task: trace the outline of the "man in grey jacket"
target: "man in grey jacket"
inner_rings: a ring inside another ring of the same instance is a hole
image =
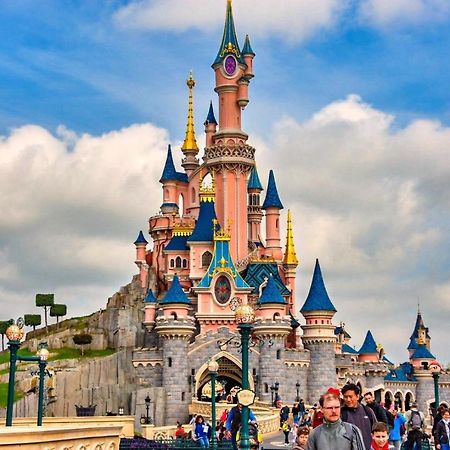
[[[310,435],[307,442],[307,450],[365,450],[365,446],[359,429],[354,425],[342,422],[340,415],[340,406],[339,390],[336,394],[334,389],[331,389],[320,398],[320,403],[324,416],[324,423],[313,430]]]

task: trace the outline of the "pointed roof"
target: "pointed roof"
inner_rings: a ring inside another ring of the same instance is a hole
[[[284,256],[283,261],[284,266],[298,266],[299,262],[296,255],[293,236],[292,223],[291,212],[289,208],[287,219],[287,227],[286,244]]]
[[[318,259],[316,259],[316,262],[312,280],[310,289],[307,298],[300,311],[300,312],[319,311],[330,311],[337,312],[329,297],[325,287]]]
[[[164,249],[164,251],[179,251],[181,252],[190,250],[188,249],[187,242],[189,236],[183,235],[176,235],[172,237],[170,241]]]
[[[145,238],[142,231],[141,229],[136,240],[134,243],[135,245],[142,244],[148,244],[148,242]]]
[[[169,143],[168,148],[167,155],[165,164],[162,175],[159,182],[163,183],[163,182],[172,180],[184,182],[188,182],[187,174],[181,173],[176,171],[172,155],[171,145]]]
[[[195,81],[193,78],[192,72],[191,71],[189,77],[186,83],[189,89],[189,96],[188,117],[186,130],[184,142],[181,148],[183,152],[189,151],[196,154],[199,150],[196,139],[195,134],[194,122],[193,107],[193,89],[195,85]]]
[[[166,294],[164,298],[160,303],[161,305],[174,304],[189,304],[191,303],[186,294],[182,288],[179,280],[178,275],[175,275],[173,279],[172,284]]]
[[[428,349],[425,344],[418,344],[417,348],[413,354],[410,359],[412,360],[421,359],[435,359],[435,358]]]
[[[214,227],[213,222],[216,218],[215,207],[214,201],[201,201],[199,215],[193,232],[191,236],[189,237],[188,242],[212,242],[214,239]]]
[[[420,310],[418,310],[418,311],[414,328],[413,332],[410,338],[411,339],[417,339],[419,335],[418,333],[419,331],[420,326],[421,327],[425,328],[426,332],[426,336],[428,339],[430,338],[427,327],[425,327],[422,316]]]
[[[237,59],[240,63],[245,64],[243,60],[236,34],[232,10],[231,0],[227,0],[226,15],[223,35],[219,50],[213,65],[217,64],[222,62],[224,58],[227,54],[234,54]]]
[[[251,47],[249,38],[248,33],[245,38],[244,45],[242,50],[242,54],[245,55],[250,55],[255,56],[255,54]]]
[[[359,354],[371,354],[378,353],[377,346],[377,345],[370,330],[368,330],[364,341],[359,351]]]
[[[342,353],[358,354],[358,351],[354,349],[354,348],[347,344],[343,344],[342,347]]]
[[[271,275],[268,280],[267,284],[263,291],[261,296],[258,301],[258,305],[269,304],[281,304],[285,305],[287,303],[281,294],[279,289]]]
[[[275,262],[257,261],[253,261],[255,262],[250,262],[245,271],[244,279],[248,285],[254,288],[253,293],[258,293],[261,285],[267,278],[272,278],[280,291],[281,295],[289,295],[290,292],[285,285],[282,280],[279,273],[277,263]]]
[[[260,181],[257,170],[256,166],[253,166],[252,170],[251,171],[247,186],[248,190],[253,189],[262,191],[263,187]]]
[[[266,209],[270,207],[274,207],[280,209],[284,208],[282,204],[278,194],[274,174],[272,169],[269,173],[268,185],[265,199],[261,209]]]
[[[205,126],[208,123],[216,124],[216,125],[218,124],[214,115],[214,113],[212,101],[210,101],[210,104],[207,117],[205,122]]]
[[[413,337],[411,337],[410,340],[410,342],[407,348],[407,350],[413,350],[417,349],[418,345],[416,339]]]
[[[145,303],[156,303],[157,301],[157,300],[153,293],[151,289],[149,289],[145,298]]]

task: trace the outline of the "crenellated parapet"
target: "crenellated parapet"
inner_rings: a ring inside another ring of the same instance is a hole
[[[155,330],[163,339],[168,340],[181,339],[190,340],[191,336],[195,331],[195,321],[194,317],[188,317],[184,319],[171,318],[159,317],[156,320]]]

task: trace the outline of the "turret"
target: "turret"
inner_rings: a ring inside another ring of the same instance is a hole
[[[149,289],[146,296],[144,300],[145,305],[144,314],[145,314],[144,325],[149,333],[151,332],[155,324],[156,310],[156,304],[157,300],[154,295],[151,289]]]
[[[143,234],[142,229],[138,235],[137,239],[134,243],[136,247],[136,258],[135,263],[138,267],[140,272],[141,287],[146,287],[147,283],[148,273],[148,265],[146,262],[146,246],[148,243]]]
[[[244,61],[247,66],[245,73],[245,76],[249,78],[253,78],[254,77],[253,70],[253,60],[255,56],[255,54],[250,44],[250,40],[248,34],[247,34],[245,38],[244,45],[242,50],[242,54],[244,59]]]
[[[295,291],[296,269],[299,263],[295,250],[293,234],[292,223],[291,211],[288,209],[287,222],[286,245],[283,260],[283,266],[285,273],[285,281],[286,285],[291,292],[290,305],[290,309],[292,309],[294,305],[296,296],[295,295]]]
[[[427,330],[424,325],[423,322],[419,322],[417,333],[417,347],[409,358],[414,367],[423,368],[427,369],[431,362],[435,360],[435,358],[428,348],[427,345]]]
[[[425,327],[420,308],[418,310],[415,325],[412,333],[410,337],[410,341],[408,346],[409,356],[411,357],[416,349],[417,349],[418,343],[417,343],[419,335],[419,329],[422,328],[425,330],[425,343],[429,351],[430,348],[430,343],[431,339],[427,327]]]
[[[212,100],[210,103],[208,114],[206,119],[204,123],[205,128],[206,140],[206,147],[208,147],[212,145],[213,141],[213,136],[216,132],[217,128],[217,123],[216,119],[214,115]]]
[[[261,243],[260,234],[260,226],[262,219],[262,211],[260,201],[260,193],[262,192],[263,188],[259,178],[256,166],[254,166],[251,171],[247,186],[248,196],[248,204],[247,208],[248,212],[248,221],[249,231],[248,229],[249,240],[257,244]]]
[[[261,209],[265,209],[266,221],[266,244],[265,255],[271,257],[279,261],[282,259],[282,252],[280,240],[280,226],[279,222],[280,214],[280,210],[284,208],[278,194],[273,170],[270,170],[267,190],[265,199]]]
[[[364,341],[359,351],[358,362],[379,362],[379,352],[376,343],[370,330],[368,330]]]
[[[195,135],[194,119],[193,112],[193,89],[195,85],[195,80],[194,80],[191,72],[186,83],[189,89],[189,96],[188,117],[184,143],[181,149],[185,157],[182,161],[182,165],[188,175],[199,166],[199,162],[196,156],[199,151]]]
[[[161,206],[161,210],[163,214],[177,214],[179,209],[177,202],[178,201],[177,194],[177,181],[181,180],[181,174],[176,171],[172,155],[171,145],[169,143],[166,160],[162,175],[159,181],[163,186],[163,202]]]
[[[318,259],[316,263],[309,293],[300,311],[306,320],[306,325],[302,325],[303,333],[302,339],[305,349],[310,350],[310,363],[307,382],[308,390],[308,399],[312,404],[330,386],[336,385],[335,356],[335,351],[336,337],[334,333],[335,326],[331,323],[336,310],[329,297],[325,287]],[[320,373],[320,377],[316,376]]]

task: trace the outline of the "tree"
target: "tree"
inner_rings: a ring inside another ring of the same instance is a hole
[[[4,351],[5,350],[4,341],[5,334],[7,329],[10,325],[14,323],[13,319],[11,319],[7,321],[0,321],[0,331],[2,342],[2,351]]]
[[[25,314],[24,317],[25,325],[27,326],[31,326],[33,327],[33,331],[35,331],[36,327],[37,326],[41,325],[42,320],[41,319],[41,315],[39,314]]]
[[[82,333],[81,334],[77,334],[73,336],[73,340],[75,344],[76,345],[80,345],[81,347],[81,352],[83,356],[84,354],[84,345],[86,345],[91,344],[92,340],[92,334]]]
[[[59,317],[65,316],[67,313],[67,306],[63,304],[53,304],[50,308],[50,316],[52,317],[56,317],[57,323],[57,327],[59,322]]]
[[[48,329],[48,308],[50,308],[54,303],[54,294],[36,294],[36,306],[38,307],[42,307],[44,308],[45,316],[45,322],[46,332]]]

